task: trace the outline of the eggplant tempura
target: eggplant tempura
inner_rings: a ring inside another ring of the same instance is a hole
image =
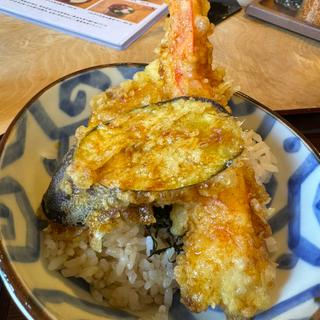
[[[270,300],[269,292],[275,277],[275,266],[268,253],[266,241],[271,235],[271,230],[266,221],[268,214],[266,206],[270,199],[263,186],[257,182],[253,168],[246,155],[245,134],[236,120],[228,112],[227,102],[232,94],[231,86],[223,81],[224,74],[221,69],[212,69],[212,47],[208,39],[213,29],[207,18],[209,4],[207,0],[168,0],[170,16],[166,24],[166,33],[157,52],[159,57],[132,79],[93,98],[91,105],[92,111],[88,126],[77,129],[75,144],[65,157],[43,198],[43,208],[48,218],[54,222],[70,227],[86,228],[90,235],[90,245],[97,253],[102,251],[102,237],[115,229],[124,221],[149,227],[157,223],[155,208],[170,206],[171,232],[173,236],[183,238],[182,250],[178,252],[174,274],[181,292],[181,300],[192,312],[200,312],[217,305],[223,308],[229,316],[250,317],[269,306]]]

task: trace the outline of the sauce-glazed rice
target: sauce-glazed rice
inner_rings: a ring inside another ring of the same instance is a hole
[[[159,254],[149,257],[153,245],[151,236],[146,237],[145,228],[139,225],[122,221],[113,231],[104,235],[102,253],[95,252],[89,245],[89,236],[87,231],[80,228],[72,228],[66,229],[62,227],[49,226],[44,232],[43,255],[47,262],[49,270],[59,270],[64,277],[81,277],[90,284],[92,296],[97,302],[106,303],[111,306],[130,309],[134,311],[143,310],[146,306],[155,305],[159,307],[159,313],[155,316],[162,319],[167,317],[167,312],[172,302],[172,298],[177,285],[174,279],[175,253],[173,247]],[[277,171],[275,159],[267,145],[258,134],[252,131],[245,131],[244,136],[246,149],[242,156],[249,159],[255,172],[257,183],[266,183],[272,174]],[[161,229],[157,238],[159,248],[166,247],[165,241],[167,234]]]

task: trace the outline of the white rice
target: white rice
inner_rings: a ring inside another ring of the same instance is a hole
[[[81,277],[90,284],[92,296],[98,303],[105,303],[110,306],[129,309],[135,311],[143,310],[147,307],[153,305],[158,306],[158,313],[154,319],[167,319],[167,314],[177,285],[174,279],[174,267],[175,253],[173,248],[169,249],[162,253],[148,258],[154,243],[150,236],[145,237],[145,228],[132,223],[122,221],[118,228],[111,232],[104,235],[103,240],[102,252],[99,253],[90,248],[88,231],[80,229],[69,230],[62,232],[54,232],[51,227],[44,231],[44,247],[43,254],[48,263],[48,270],[59,270],[64,277]],[[276,161],[270,149],[257,133],[251,130],[244,132],[246,149],[242,156],[249,159],[255,172],[257,183],[264,183],[268,181],[273,173],[277,172]],[[164,242],[166,234],[160,231],[157,241],[159,248],[166,247]]]
[[[43,253],[48,262],[48,270],[59,270],[64,277],[81,277],[90,284],[93,298],[100,303],[104,302],[111,306],[121,308],[127,308],[134,311],[144,310],[145,306],[158,305],[159,309],[158,317],[162,315],[166,317],[167,311],[171,305],[176,284],[173,271],[175,265],[171,262],[175,254],[173,247],[162,253],[148,258],[150,254],[150,247],[153,248],[152,237],[144,237],[144,227],[122,221],[120,226],[113,231],[105,235],[103,239],[103,248],[101,253],[97,253],[89,247],[89,236],[86,230],[65,231],[61,233],[53,231],[51,227],[44,231],[44,248]],[[157,240],[159,248],[166,247],[160,234]]]
[[[248,157],[255,172],[256,181],[261,184],[266,183],[270,180],[272,174],[278,172],[276,164],[277,162],[275,157],[272,153],[270,147],[262,140],[261,136],[251,129],[250,131],[244,131],[243,136],[245,143],[245,154],[242,156]]]

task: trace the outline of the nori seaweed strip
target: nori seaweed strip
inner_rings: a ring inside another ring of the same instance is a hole
[[[182,236],[176,236],[171,233],[170,230],[172,226],[172,222],[170,218],[170,213],[173,207],[170,205],[162,207],[164,208],[158,207],[153,208],[156,221],[153,225],[147,226],[145,227],[148,235],[152,237],[153,243],[153,248],[150,253],[149,258],[156,254],[160,254],[170,248],[174,248],[176,254],[179,254],[183,249],[183,243]],[[166,240],[169,246],[162,248],[158,249],[158,243],[156,239],[158,236],[160,230],[164,229],[166,231],[169,237]],[[169,261],[172,263],[176,262],[175,261]]]

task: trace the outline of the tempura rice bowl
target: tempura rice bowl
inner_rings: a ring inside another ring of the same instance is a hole
[[[56,166],[56,158],[60,159],[66,151],[75,128],[86,121],[89,112],[83,100],[74,98],[79,94],[86,97],[86,101],[93,95],[132,76],[141,66],[123,65],[91,69],[65,78],[52,85],[35,97],[15,120],[2,142],[0,189],[1,209],[1,275],[7,288],[20,308],[28,318],[43,319],[119,319],[130,318],[136,311],[150,319],[149,306],[156,305],[153,311],[165,312],[172,299],[173,303],[169,313],[172,318],[185,319],[189,313],[178,301],[178,297],[170,294],[175,291],[176,284],[173,278],[173,267],[170,250],[161,256],[154,256],[152,265],[147,258],[147,246],[142,229],[136,226],[121,225],[121,234],[109,234],[105,240],[106,256],[100,258],[88,245],[85,232],[71,239],[62,238],[55,242],[50,232],[40,233],[46,225],[40,209],[41,200]],[[317,188],[320,177],[318,155],[293,131],[283,122],[255,102],[241,95],[235,95],[230,104],[245,128],[257,130],[275,155],[279,172],[272,177],[266,187],[273,197],[272,204],[276,218],[288,204],[290,193],[287,182],[298,170],[303,171],[307,165],[307,179],[301,189],[300,202],[303,207],[303,223],[301,231],[304,237],[315,243],[319,227],[312,219],[313,209],[304,204],[316,202]],[[277,251],[274,257],[280,264],[277,285],[273,292],[274,304],[293,299],[300,293],[317,284],[319,271],[312,263],[312,257],[297,258],[299,262],[286,264],[282,258],[290,253],[287,242],[288,236],[287,221],[279,219],[271,223],[277,245]],[[312,315],[317,306],[312,297],[296,304],[295,310],[289,306],[281,310],[283,319],[288,318],[291,311],[294,316]],[[261,179],[265,179],[268,171],[275,171],[274,160],[270,154],[266,157],[259,147],[253,147],[252,154],[260,158],[259,167]],[[204,319],[225,319],[221,310],[209,310],[200,316]],[[115,300],[110,302],[117,308],[101,303],[105,295]],[[108,289],[109,284],[114,285],[118,280],[117,289]],[[258,136],[251,133],[251,139],[260,141]],[[291,203],[292,211],[300,209]],[[296,278],[305,279],[297,285]],[[91,290],[85,281],[93,283]],[[267,314],[266,319],[275,317]]]

